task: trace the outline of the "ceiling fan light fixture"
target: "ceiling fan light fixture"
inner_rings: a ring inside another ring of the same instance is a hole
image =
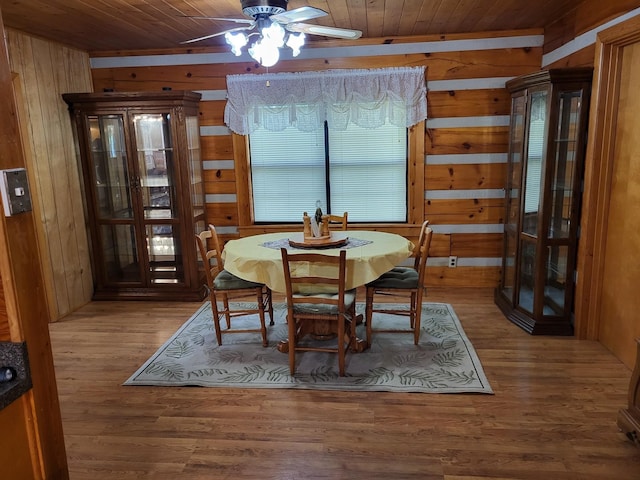
[[[262,37],[249,48],[248,51],[252,58],[265,67],[270,67],[276,64],[279,59],[279,48],[273,43],[267,40],[266,37]]]
[[[258,19],[259,38],[247,49],[250,56],[264,67],[270,67],[276,64],[280,57],[279,49],[286,45],[292,49],[294,58],[299,55],[300,49],[304,44],[305,37],[304,33],[296,34],[290,34],[277,22],[273,22],[268,18],[262,17]],[[231,47],[232,51],[236,56],[240,56],[242,52],[242,48],[249,43],[249,37],[256,34],[245,35],[241,32],[236,34],[229,32],[225,34],[225,40]]]
[[[257,36],[258,40],[253,43],[249,49],[249,54],[264,67],[269,67],[275,64],[280,57],[279,49],[285,45],[291,48],[293,57],[300,55],[300,49],[304,44],[306,35],[321,35],[328,37],[354,40],[363,35],[361,31],[347,28],[327,27],[300,22],[329,15],[325,11],[311,6],[301,7],[287,12],[288,0],[240,0],[242,7],[242,12],[248,17],[253,19],[206,17],[212,20],[226,20],[247,25],[188,40],[180,43],[193,43],[224,35],[227,42],[231,46],[231,50],[238,58],[242,53],[242,48],[249,43],[249,37]],[[254,32],[237,34],[234,32],[247,32],[251,30]]]
[[[279,48],[284,47],[286,33],[282,26],[275,22],[265,21],[262,27],[260,38],[250,47],[248,51],[250,55],[264,67],[270,67],[276,64],[280,57]]]
[[[289,34],[286,44],[288,47],[292,49],[292,53],[293,57],[297,57],[300,52],[300,48],[304,45],[305,39],[305,34],[301,32],[297,35]]]
[[[284,47],[285,43],[285,37],[286,33],[283,27],[279,23],[273,22],[267,27],[262,29],[262,41],[266,42],[278,48]]]
[[[235,34],[228,32],[225,35],[225,39],[227,43],[231,46],[232,53],[237,56],[240,56],[242,52],[242,47],[246,46],[248,42],[248,37],[243,33],[239,33]]]
[[[275,65],[279,59],[280,55],[279,49],[285,46],[291,48],[293,57],[297,57],[305,41],[307,34],[352,40],[360,37],[363,32],[356,30],[321,26],[300,22],[329,15],[323,10],[309,6],[300,7],[291,11],[287,11],[288,0],[241,0],[242,9],[244,14],[254,20],[238,19],[229,19],[214,17],[206,17],[215,20],[228,20],[245,25],[181,42],[185,44],[196,42],[224,35],[226,41],[231,47],[232,52],[237,56],[242,55],[242,48],[249,44],[249,38],[255,36],[259,37],[251,45],[248,50],[249,54],[264,67],[269,67]]]

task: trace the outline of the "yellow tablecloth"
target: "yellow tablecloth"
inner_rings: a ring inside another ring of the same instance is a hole
[[[396,266],[411,255],[414,246],[412,242],[399,235],[382,232],[350,230],[346,232],[350,239],[356,239],[372,241],[365,245],[346,249],[347,271],[346,288],[351,289],[368,283]],[[291,237],[294,232],[278,233],[257,235],[229,241],[224,247],[223,254],[224,268],[231,273],[246,280],[263,283],[276,292],[285,293],[286,290],[280,249],[264,247],[263,243]],[[331,255],[339,255],[340,248],[320,249],[294,249],[290,248],[290,253],[310,251]]]

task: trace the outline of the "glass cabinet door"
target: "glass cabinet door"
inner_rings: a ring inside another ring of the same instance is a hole
[[[582,96],[582,91],[571,91],[569,92],[561,92],[559,96],[559,120],[552,146],[554,150],[553,155],[554,168],[551,183],[550,197],[551,205],[548,238],[553,239],[569,238],[570,233],[571,221],[571,214],[576,206],[574,196],[577,166],[578,126]]]
[[[521,166],[524,143],[525,124],[524,119],[526,104],[526,99],[525,95],[514,96],[512,103],[510,135],[510,144],[508,173],[506,189],[506,211],[505,230],[504,263],[501,286],[503,294],[513,302],[515,287],[516,254],[518,231],[519,211],[522,177],[522,170]]]
[[[195,227],[195,235],[201,232],[206,228],[205,221],[204,186],[203,171],[200,148],[200,136],[198,118],[197,116],[186,116],[186,123],[187,151],[187,160],[190,165],[189,193],[191,197],[193,219]]]
[[[178,183],[171,132],[171,115],[167,113],[145,114],[132,114],[137,161],[138,179],[136,183],[140,196],[148,262],[147,272],[150,283],[176,283],[183,280],[184,271],[180,268],[182,255],[180,238],[179,219],[180,215],[177,194]]]
[[[530,313],[534,312],[535,295],[536,267],[539,214],[541,209],[546,139],[548,90],[533,91],[529,98],[527,143],[526,150],[526,160],[524,164],[524,182],[521,216],[521,230],[519,250],[520,254],[520,263],[517,306]]]
[[[537,237],[538,219],[541,203],[546,137],[547,117],[547,106],[548,92],[545,90],[533,92],[530,97],[530,103],[528,117],[527,151],[524,174],[523,211],[522,233]]]
[[[132,203],[129,188],[129,181],[130,177],[127,154],[123,134],[123,119],[121,115],[89,116],[89,122],[91,146],[91,156],[94,167],[94,182],[97,194],[98,217],[102,219],[133,218]]]
[[[545,266],[543,315],[565,315],[568,309],[568,288],[572,283],[571,273],[575,267],[569,246],[572,244],[576,226],[571,224],[571,219],[575,217],[578,209],[579,187],[577,183],[581,175],[578,163],[578,152],[580,111],[582,104],[582,90],[561,91],[557,98],[558,123],[552,138],[552,150],[549,162],[552,170],[548,194],[549,212]]]
[[[124,119],[122,115],[91,115],[87,117],[89,132],[91,163],[93,167],[90,172],[95,194],[94,211],[99,231],[99,248],[104,259],[104,281],[108,284],[124,282],[141,282],[138,246],[136,242],[136,227],[134,223],[134,211],[132,193],[130,187],[132,177],[124,136]]]

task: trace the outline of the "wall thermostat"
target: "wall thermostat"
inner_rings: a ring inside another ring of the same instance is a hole
[[[32,210],[27,174],[24,168],[0,170],[1,174],[0,181],[0,187],[5,216],[7,217],[21,213],[28,212]]]

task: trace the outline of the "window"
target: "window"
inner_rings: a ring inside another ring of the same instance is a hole
[[[324,213],[340,214],[347,210],[350,222],[407,222],[407,131],[405,127],[386,124],[376,129],[368,129],[351,124],[344,130],[339,131],[329,130],[325,124],[324,128],[311,132],[303,132],[294,127],[288,127],[281,131],[269,131],[260,127],[249,135],[252,193],[255,223],[284,222],[300,222],[304,211],[312,213],[319,204]]]
[[[317,72],[287,72],[272,74],[227,75],[227,98],[224,121],[232,133],[240,235],[263,229],[267,223],[301,223],[302,212],[316,209],[317,200],[325,212],[340,214],[348,210],[350,221],[365,223],[379,222],[421,224],[424,219],[425,120],[427,116],[425,67],[421,66],[377,69],[333,70]]]

